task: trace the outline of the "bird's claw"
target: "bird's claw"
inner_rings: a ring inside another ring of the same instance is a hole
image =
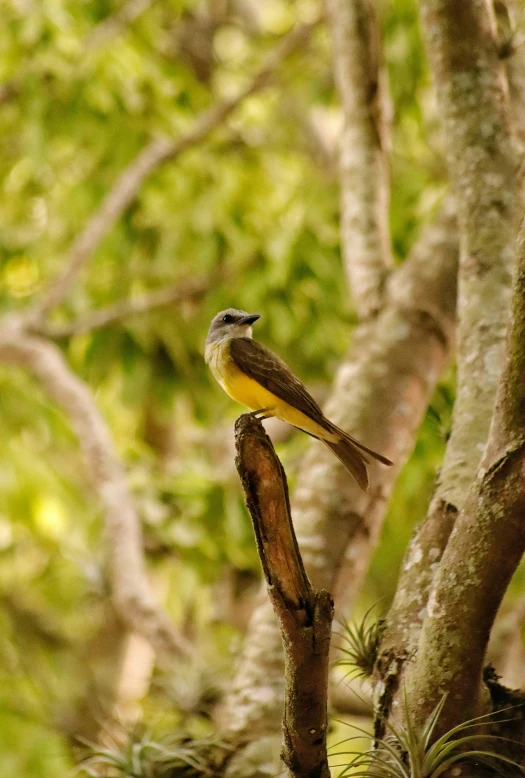
[[[264,420],[265,419],[269,417],[265,414],[272,409],[268,407],[269,408],[264,408],[253,411],[247,414],[249,416],[260,421]]]

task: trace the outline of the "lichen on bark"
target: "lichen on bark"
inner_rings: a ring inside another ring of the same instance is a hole
[[[461,250],[458,286],[458,316],[457,389],[451,431],[437,488],[431,503],[426,521],[416,533],[407,552],[383,642],[385,656],[396,652],[410,656],[415,652],[432,582],[456,519],[477,471],[487,439],[503,358],[505,332],[509,313],[511,268],[518,222],[523,205],[522,192],[521,155],[514,128],[504,66],[500,58],[495,19],[491,4],[485,1],[421,0],[423,29],[439,104],[451,183],[457,206]]]
[[[500,380],[486,451],[464,506],[456,521],[437,573],[419,643],[418,661],[408,668],[407,683],[413,714],[421,722],[430,712],[437,693],[449,693],[439,723],[440,730],[449,729],[465,719],[485,712],[488,694],[483,682],[483,665],[490,632],[502,598],[525,550],[525,534],[523,527],[525,504],[525,222],[517,246],[517,269],[514,287],[512,315],[508,330],[505,365]]]

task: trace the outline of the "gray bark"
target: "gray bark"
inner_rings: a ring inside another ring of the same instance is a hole
[[[377,314],[382,306],[387,276],[392,264],[389,227],[389,170],[385,150],[388,144],[385,114],[386,95],[384,71],[381,66],[381,38],[374,6],[370,0],[329,0],[328,6],[333,42],[334,70],[342,105],[344,121],[340,144],[341,216],[341,237],[343,256],[355,307],[362,319]]]
[[[505,332],[510,305],[510,279],[517,224],[522,208],[521,158],[513,130],[506,78],[499,51],[492,5],[484,0],[462,0],[461,5],[451,0],[422,0],[421,7],[424,30],[439,103],[451,181],[457,204],[461,249],[458,297],[458,377],[452,427],[438,484],[426,521],[413,538],[406,555],[383,644],[385,653],[411,654],[415,651],[432,581],[456,518],[478,469],[486,442],[502,365]]]
[[[485,712],[487,695],[482,676],[487,644],[495,617],[503,596],[525,550],[525,535],[523,521],[525,514],[525,223],[518,244],[518,264],[513,298],[512,317],[508,332],[505,366],[499,382],[496,404],[485,454],[464,506],[456,521],[436,576],[419,642],[418,660],[408,668],[407,687],[410,706],[416,721],[421,722],[428,716],[438,697],[448,692],[437,733],[445,731],[469,718]]]

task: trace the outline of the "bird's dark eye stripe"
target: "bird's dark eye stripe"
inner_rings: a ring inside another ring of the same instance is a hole
[[[234,317],[231,315],[227,314],[223,317],[222,321],[225,323],[233,323],[234,321]]]

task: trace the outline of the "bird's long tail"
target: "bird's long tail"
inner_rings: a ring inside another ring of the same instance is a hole
[[[331,430],[341,436],[339,441],[335,442],[327,440],[321,440],[338,458],[364,491],[368,488],[368,479],[367,464],[369,460],[362,451],[385,465],[390,465],[393,463],[385,457],[370,449],[360,443],[347,433],[334,425]]]

